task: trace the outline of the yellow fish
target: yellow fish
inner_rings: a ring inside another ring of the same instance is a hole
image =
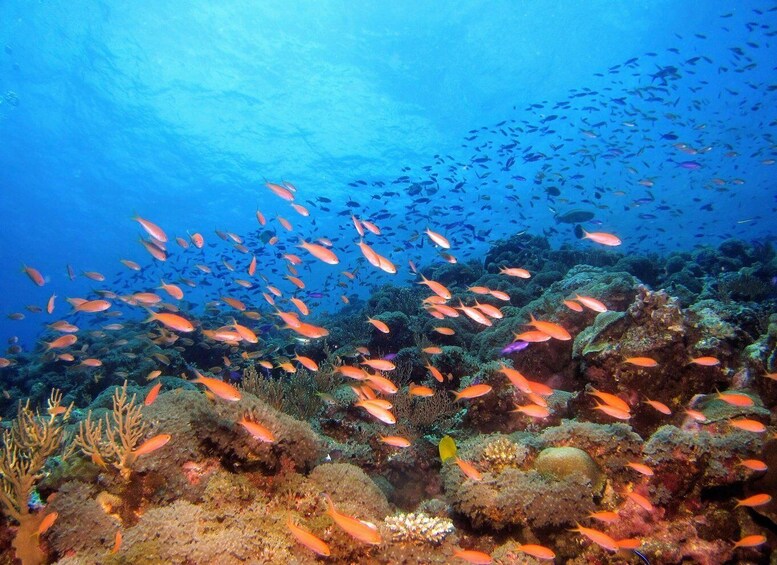
[[[443,437],[439,443],[439,450],[441,461],[444,462],[448,459],[456,456],[457,452],[457,448],[455,442],[452,437],[447,435]]]

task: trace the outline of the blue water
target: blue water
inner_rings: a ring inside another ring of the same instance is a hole
[[[336,270],[314,265],[306,290],[325,292],[333,309],[340,294],[366,296],[371,284],[414,280],[406,262],[442,261],[430,247],[418,248],[418,232],[429,226],[453,238],[457,260],[480,259],[491,243],[518,231],[547,235],[552,244],[591,249],[591,243],[574,238],[573,225],[555,223],[553,216],[576,208],[594,211],[597,222],[583,227],[619,234],[626,253],[665,252],[717,244],[724,239],[766,240],[774,237],[777,79],[775,75],[777,16],[773,2],[612,2],[608,1],[528,2],[229,2],[25,2],[6,0],[0,6],[0,266],[0,339],[18,336],[29,348],[45,323],[60,319],[69,308],[63,298],[85,296],[91,289],[150,290],[163,277],[194,276],[192,264],[172,241],[170,262],[145,269],[143,277],[128,287],[119,287],[129,274],[118,259],[154,262],[137,242],[142,230],[131,219],[133,211],[161,225],[171,237],[199,230],[213,246],[202,259],[214,266],[224,257],[244,270],[248,259],[217,238],[214,229],[247,235],[256,231],[255,210],[259,207],[291,251],[298,238],[331,237],[342,262]],[[386,235],[370,242],[399,266],[396,278],[365,267],[348,289],[334,286],[339,272],[359,265],[349,213],[376,220]],[[292,181],[312,216],[304,219],[264,187],[264,179]],[[262,260],[258,270],[277,283],[284,273],[271,252],[254,248]],[[201,301],[223,294],[240,294],[214,275]],[[105,273],[106,282],[67,278],[67,266]],[[49,282],[39,289],[20,271],[23,263],[37,267]],[[44,306],[52,292],[60,297],[54,316],[29,312],[26,305]],[[435,193],[407,194],[412,182],[434,181]],[[289,235],[272,220],[279,213],[295,224]],[[697,171],[676,165],[686,160],[699,164]],[[698,152],[690,155],[674,147],[680,142]],[[24,321],[6,319],[13,312],[25,313]]]

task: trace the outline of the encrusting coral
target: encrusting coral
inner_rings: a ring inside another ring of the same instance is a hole
[[[32,512],[28,503],[36,483],[44,476],[44,468],[48,459],[58,453],[62,453],[63,459],[72,453],[72,449],[63,445],[67,442],[63,424],[70,416],[72,405],[65,407],[61,405],[62,395],[58,390],[52,390],[48,403],[47,416],[41,415],[39,411],[31,409],[29,400],[23,405],[19,404],[17,415],[10,428],[3,431],[0,453],[0,500],[7,515],[19,523],[13,543],[17,559],[24,565],[36,565],[46,562],[46,556],[39,546],[38,539],[42,522],[49,514],[41,511]]]

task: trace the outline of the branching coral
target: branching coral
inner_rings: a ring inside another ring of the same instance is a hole
[[[424,543],[439,544],[454,528],[452,521],[446,518],[433,517],[421,512],[387,517],[384,522],[387,528],[391,531],[393,541],[408,541],[416,543]]]
[[[28,501],[35,485],[44,475],[43,470],[48,458],[61,451],[66,440],[63,422],[69,418],[73,406],[63,407],[61,403],[62,395],[58,390],[52,390],[48,403],[48,416],[41,415],[39,411],[31,409],[29,400],[23,405],[19,404],[17,415],[10,428],[3,431],[0,453],[0,499],[7,515],[20,523],[13,544],[17,557],[25,565],[44,563],[46,558],[37,541],[37,530],[44,517],[43,512],[32,513],[28,505]],[[72,453],[72,449],[64,448],[63,458]]]
[[[131,476],[132,468],[138,457],[135,450],[148,427],[142,419],[141,406],[136,403],[136,394],[127,399],[127,381],[124,385],[114,390],[112,411],[103,418],[93,422],[91,410],[79,427],[79,432],[75,440],[76,446],[96,464],[106,468],[110,463],[126,480]]]

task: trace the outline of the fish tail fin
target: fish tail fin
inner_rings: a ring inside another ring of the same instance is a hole
[[[144,320],[144,323],[148,323],[153,321],[157,319],[157,313],[148,308],[144,306],[144,309],[148,312],[149,316],[148,318]]]

